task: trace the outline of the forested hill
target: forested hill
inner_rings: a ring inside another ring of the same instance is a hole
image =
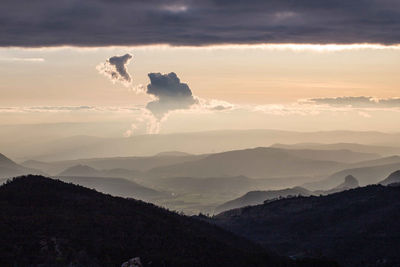
[[[0,187],[0,266],[119,266],[125,261],[134,257],[141,257],[144,266],[287,266],[309,265],[307,262],[294,262],[274,255],[259,246],[208,223],[173,213],[159,207],[136,200],[110,196],[86,188],[39,176],[24,176],[12,180]],[[314,262],[317,266],[327,264]]]
[[[234,232],[268,247],[276,249],[276,252],[289,256],[300,257],[318,257],[318,255],[334,259],[344,266],[400,266],[400,257],[399,253],[400,235],[399,227],[400,215],[400,186],[388,186],[374,185],[345,191],[325,196],[295,197],[265,203],[265,204],[226,211],[214,217],[214,222]]]

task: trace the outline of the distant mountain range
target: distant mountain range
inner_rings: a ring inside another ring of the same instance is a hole
[[[376,132],[338,131],[312,132],[297,132],[273,130],[229,130],[183,133],[148,135],[141,135],[125,138],[119,137],[124,130],[119,127],[113,127],[119,130],[119,134],[115,133],[110,138],[110,134],[103,134],[103,130],[91,131],[86,130],[87,125],[49,125],[7,126],[0,127],[0,140],[7,140],[7,142],[0,141],[2,152],[19,160],[33,159],[43,161],[55,161],[76,159],[81,158],[129,156],[150,156],[165,151],[180,151],[193,154],[202,154],[215,153],[232,150],[239,150],[253,147],[268,146],[278,143],[290,144],[315,142],[320,143],[336,143],[341,142],[365,144],[379,146],[389,146],[393,147],[400,146],[400,134],[396,134]],[[87,133],[87,135],[76,135],[79,133]],[[387,155],[385,151],[382,155]]]
[[[273,144],[272,147],[287,149],[299,149],[304,150],[302,149],[319,150],[350,150],[350,151],[377,155],[386,156],[396,155],[400,154],[400,145],[396,146],[384,146],[372,145],[353,143],[335,143],[331,144],[315,143],[298,143],[294,144]]]
[[[260,178],[294,176],[298,176],[307,175],[312,176],[331,173],[331,172],[345,168],[346,164],[330,160],[325,160],[326,157],[334,158],[334,154],[340,154],[336,151],[323,151],[317,150],[304,152],[305,156],[302,155],[301,151],[295,150],[289,150],[261,147],[252,149],[238,150],[219,153],[209,155],[201,159],[176,164],[163,167],[157,167],[150,170],[147,174],[154,177],[217,177],[242,175],[254,178]]]
[[[205,222],[176,214],[150,204],[135,200],[109,196],[86,188],[39,176],[19,177],[0,187],[0,266],[120,266],[123,262],[139,256],[144,266],[244,266],[331,266],[335,265],[326,261],[310,260],[296,261],[277,256],[262,247]]]
[[[85,165],[98,170],[123,169],[132,171],[136,171],[138,175],[143,172],[156,167],[167,166],[173,164],[181,163],[200,159],[205,157],[207,155],[191,155],[184,153],[172,152],[168,152],[162,153],[153,156],[145,157],[124,157],[102,158],[96,158],[60,161],[42,162],[44,161],[28,160],[21,164],[27,167],[40,169],[52,175],[58,174],[68,168],[80,165]]]
[[[283,199],[265,203],[265,204],[226,211],[212,218],[213,222],[237,234],[250,239],[267,247],[274,248],[276,252],[295,258],[304,257],[324,257],[337,260],[343,266],[400,266],[400,256],[398,252],[398,246],[400,242],[400,233],[398,229],[398,223],[400,219],[400,186],[387,186],[375,185],[345,191],[325,196],[297,197]]]
[[[67,161],[45,162],[31,160],[23,162],[23,166],[40,169],[49,174],[55,175],[65,171],[69,168],[74,167],[66,173],[72,175],[86,176],[85,170],[79,171],[78,165],[84,165],[102,171],[102,173],[92,171],[89,175],[102,177],[113,176],[113,170],[118,170],[120,175],[124,178],[155,177],[225,177],[242,175],[252,178],[268,178],[309,176],[313,177],[330,174],[330,173],[355,166],[364,162],[377,165],[377,154],[354,152],[347,150],[335,150],[283,149],[264,147],[250,149],[229,151],[220,153],[199,155],[189,155],[185,153],[173,152],[162,153],[151,157],[125,157],[84,159]],[[111,171],[105,175],[104,171]]]

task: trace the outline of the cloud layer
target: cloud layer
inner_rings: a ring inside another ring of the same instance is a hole
[[[328,105],[338,107],[343,107],[364,108],[400,108],[400,98],[389,98],[383,99],[375,98],[367,96],[349,97],[345,96],[345,97],[321,98],[314,98],[307,101],[316,104]]]
[[[76,0],[43,0],[39,1],[23,0],[3,0],[0,12],[0,46],[51,46],[62,45],[95,46],[153,44],[165,43],[175,45],[187,45],[264,43],[372,43],[393,44],[400,43],[400,1],[396,0],[299,0],[295,1],[291,0],[206,0],[202,1],[182,0],[134,0],[130,1],[122,0],[111,1],[95,0],[80,1]]]

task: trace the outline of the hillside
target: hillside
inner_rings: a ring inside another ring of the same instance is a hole
[[[385,185],[395,184],[400,183],[400,170],[398,170],[390,174],[387,178],[380,182],[380,184]]]
[[[215,214],[232,209],[240,208],[242,207],[262,204],[266,201],[276,200],[277,199],[296,196],[305,196],[322,195],[326,195],[343,191],[355,188],[359,186],[358,180],[349,174],[340,185],[328,190],[311,191],[301,187],[295,186],[297,187],[283,189],[279,190],[253,191],[248,192],[244,195],[240,197],[226,202],[220,205],[215,208]]]
[[[97,177],[63,176],[57,176],[57,180],[58,179],[65,182],[80,185],[89,188],[94,189],[100,192],[117,196],[133,198],[141,200],[150,201],[154,201],[160,198],[168,198],[167,194],[146,187],[138,184],[132,181],[120,178],[104,177]]]
[[[300,195],[303,196],[308,196],[313,194],[312,192],[300,187],[295,187],[293,188],[284,189],[280,190],[258,191],[251,191],[240,197],[236,199],[232,200],[220,205],[215,208],[215,214],[221,213],[221,212],[242,207],[253,205],[258,205],[262,203],[267,200],[276,199],[281,197],[296,196]]]
[[[351,175],[347,175],[342,183],[335,187],[331,189],[323,191],[319,191],[315,193],[319,194],[323,194],[324,195],[331,194],[347,190],[352,189],[359,187],[359,183],[357,179],[353,176]]]
[[[144,202],[105,195],[86,188],[39,176],[19,177],[0,187],[0,266],[24,266],[29,265],[52,266],[66,266],[72,264],[79,266],[118,266],[132,257],[140,257],[145,266],[292,266],[301,264],[275,256],[264,249],[217,227],[204,222],[176,214]],[[316,261],[314,266],[326,266],[325,262],[318,265]],[[309,265],[303,262],[303,266]]]
[[[70,167],[58,174],[57,176],[75,176],[94,177],[101,177],[102,175],[103,174],[99,171],[91,167],[84,165],[77,165]]]
[[[37,170],[31,168],[27,168],[16,163],[2,154],[0,154],[0,178],[6,178],[27,174],[40,174],[41,172]]]
[[[313,176],[330,173],[336,170],[343,169],[347,164],[334,161],[309,159],[310,153],[304,157],[300,156],[299,151],[294,151],[272,148],[259,147],[259,148],[231,151],[220,153],[212,154],[202,159],[163,167],[154,168],[147,173],[151,176],[160,177],[215,177],[244,175],[253,178],[260,178],[309,175]],[[313,157],[317,158],[320,151],[315,151]]]
[[[268,247],[274,248],[278,252],[292,257],[315,256],[325,256],[336,260],[344,266],[399,266],[400,260],[398,249],[400,242],[400,233],[398,229],[398,223],[400,219],[400,187],[387,187],[374,185],[346,191],[325,196],[298,197],[279,200],[260,205],[227,211],[214,217],[213,221],[223,227]]]

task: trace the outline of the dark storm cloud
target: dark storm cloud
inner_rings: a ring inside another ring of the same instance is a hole
[[[154,73],[149,73],[150,83],[147,87],[147,94],[152,95],[156,100],[149,102],[146,106],[147,109],[151,111],[156,118],[161,119],[169,112],[174,110],[178,110],[187,109],[194,104],[199,102],[193,97],[192,92],[188,85],[185,83],[181,83],[180,80],[174,72],[168,74]]]
[[[400,98],[393,98],[379,99],[371,97],[363,96],[357,97],[346,97],[324,98],[320,98],[310,99],[309,101],[316,104],[320,104],[333,106],[340,107],[345,107],[350,106],[356,108],[387,108],[400,107]]]
[[[104,74],[106,76],[112,80],[110,81],[116,82],[114,81],[119,81],[125,85],[129,85],[130,84],[132,80],[127,70],[127,66],[132,58],[133,56],[130,54],[126,54],[122,56],[114,56],[110,58],[104,63],[100,64],[96,67],[100,73]]]
[[[72,0],[2,0],[0,12],[0,46],[42,46],[65,45],[91,46],[130,45],[165,43],[176,45],[197,45],[231,43],[377,43],[389,44],[400,43],[400,1],[396,0],[234,0],[204,0],[200,1],[188,0],[88,0],[84,1]]]

